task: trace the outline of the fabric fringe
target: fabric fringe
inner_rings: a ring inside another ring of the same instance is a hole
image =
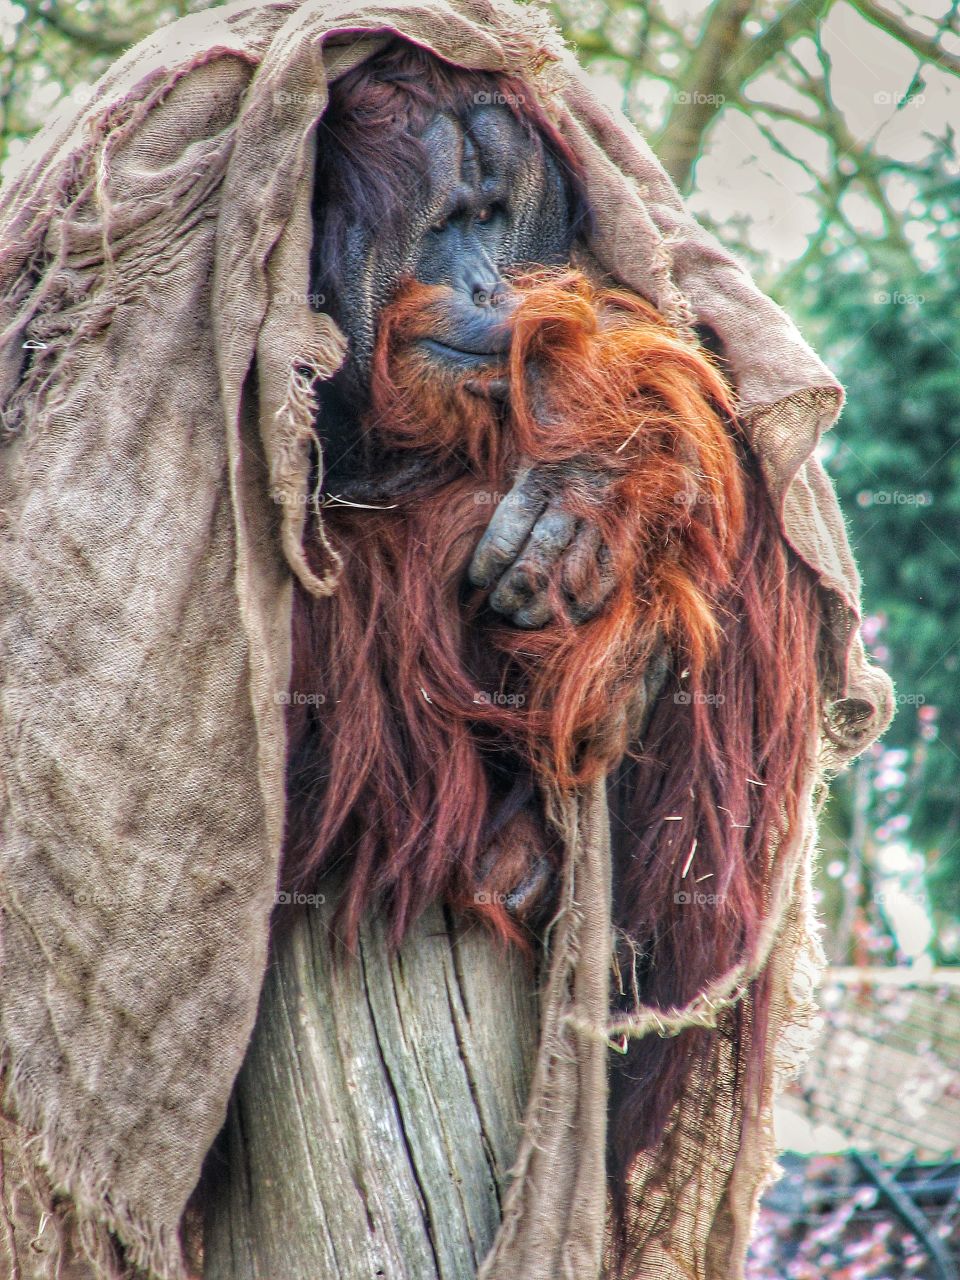
[[[324,471],[322,443],[316,425],[318,406],[315,383],[330,377],[342,363],[345,352],[344,340],[334,334],[332,325],[328,342],[317,345],[311,354],[291,362],[285,397],[274,416],[275,429],[271,457],[271,497],[282,506],[281,538],[286,559],[304,588],[316,597],[328,597],[336,590],[343,567],[343,558],[330,542],[323,524],[320,501]],[[303,542],[308,507],[314,513],[316,537],[329,562],[321,577],[309,565]],[[309,485],[311,465],[316,460],[316,481],[311,492]]]
[[[516,4],[506,0],[502,0],[490,13],[498,28],[498,42],[504,54],[508,69],[513,74],[542,78],[545,71],[549,74],[562,59],[565,45],[560,29],[549,11],[534,4]]]
[[[569,1014],[564,1021],[582,1035],[609,1042],[621,1037],[640,1039],[654,1033],[663,1038],[674,1037],[691,1028],[716,1030],[721,1013],[739,1003],[747,994],[750,984],[765,968],[791,904],[797,863],[808,843],[810,826],[809,816],[803,816],[801,830],[794,833],[792,850],[778,849],[773,857],[782,861],[782,870],[774,889],[765,922],[752,952],[739,964],[727,971],[685,1005],[668,1011],[640,1004],[631,1015],[609,1021],[604,1028],[591,1025]],[[811,775],[801,810],[801,815],[809,815],[817,779]]]
[[[135,90],[85,120],[83,142],[71,153],[57,181],[50,205],[38,201],[38,210],[19,238],[18,267],[3,302],[10,319],[0,333],[0,348],[22,347],[25,339],[38,344],[7,399],[0,406],[0,444],[20,435],[29,411],[43,405],[37,417],[57,412],[71,387],[75,353],[109,325],[119,307],[137,296],[139,279],[117,265],[113,244],[113,203],[109,189],[111,156],[129,139],[183,78],[199,67],[234,52],[215,47],[172,71],[158,71],[137,85]],[[233,146],[229,142],[214,153],[205,171],[190,171],[180,186],[167,192],[166,207],[150,223],[136,229],[144,238],[140,251],[153,239],[172,244],[172,229],[182,234],[189,215],[223,179]],[[73,218],[89,201],[95,206],[102,261],[76,268],[68,266]]]
[[[548,819],[563,839],[567,851],[560,905],[546,932],[545,949],[550,961],[546,984],[541,994],[541,1039],[525,1113],[523,1131],[495,1245],[478,1272],[477,1280],[512,1280],[522,1274],[525,1280],[581,1280],[598,1275],[602,1248],[605,1193],[602,1160],[596,1169],[581,1161],[579,1144],[571,1141],[571,1123],[603,1128],[603,1107],[598,1118],[590,1112],[592,1081],[590,1066],[595,1049],[572,1034],[577,1020],[567,1015],[571,1005],[606,1002],[606,969],[598,986],[582,985],[584,962],[590,967],[598,944],[596,913],[609,910],[609,874],[597,861],[605,856],[592,824],[606,819],[603,779],[579,799],[546,797]],[[598,1069],[606,1071],[601,1056]]]
[[[43,1107],[26,1074],[5,1045],[0,1062],[0,1077],[5,1078],[4,1110],[17,1117],[17,1123],[34,1135],[22,1144],[25,1169],[38,1165],[47,1172],[52,1186],[68,1189],[77,1221],[76,1240],[99,1280],[136,1280],[138,1271],[160,1280],[190,1280],[184,1267],[179,1229],[157,1226],[132,1211],[118,1196],[109,1175],[90,1170],[86,1152],[54,1122],[43,1116]],[[121,1261],[111,1235],[122,1244],[125,1261]]]

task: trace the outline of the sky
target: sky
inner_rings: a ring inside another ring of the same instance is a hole
[[[881,153],[908,162],[922,159],[932,148],[927,133],[943,134],[945,122],[960,124],[960,83],[946,72],[928,67],[922,91],[905,100],[919,64],[915,55],[867,21],[843,0],[833,5],[822,28],[822,43],[833,64],[832,93],[851,133],[860,144],[870,143]],[[715,225],[740,224],[750,247],[765,260],[770,277],[800,256],[819,222],[813,179],[805,169],[777,152],[746,113],[728,107],[713,125],[697,170],[691,204],[698,214],[708,214]],[[586,30],[602,20],[615,42],[628,49],[640,11],[599,0],[558,0],[574,25]],[[672,92],[670,84],[650,78],[637,85],[629,105],[637,122],[648,135],[654,135],[663,122]],[[905,219],[905,233],[915,242],[920,259],[933,258],[930,225],[909,219],[915,193],[911,181],[894,176],[886,190],[892,208]],[[772,125],[781,140],[819,175],[831,163],[827,143],[816,133],[790,121]],[[948,0],[909,0],[908,6],[886,0],[892,12],[909,21],[921,34],[932,35]],[[776,74],[766,72],[752,81],[750,97],[805,111],[804,100]],[[669,22],[695,38],[710,0],[661,0],[660,8]],[[596,64],[592,77],[598,95],[612,106],[624,107],[624,91],[616,67]],[[844,209],[853,225],[869,233],[878,229],[877,208],[867,197],[851,192]],[[38,122],[47,117],[61,96],[58,84],[39,75],[33,97]],[[0,45],[8,45],[26,12],[12,0],[0,0]],[[792,46],[801,60],[814,64],[814,42],[804,39]],[[960,35],[943,35],[943,47],[960,55]],[[660,51],[667,73],[678,59]],[[14,144],[4,173],[15,165],[19,148]],[[774,13],[784,8],[784,0],[760,7]],[[87,86],[78,86],[71,96],[79,101]],[[758,33],[763,25],[755,19],[747,27]],[[80,14],[85,0],[71,7]]]
[[[920,62],[912,52],[865,20],[850,4],[833,4],[822,28],[822,46],[831,59],[833,98],[858,144],[871,144],[879,153],[910,163],[929,156],[932,144],[926,133],[941,135],[949,121],[960,128],[960,84],[950,73],[927,66],[922,92],[908,94]],[[733,108],[725,109],[713,126],[696,172],[696,186],[690,202],[697,213],[707,213],[716,225],[735,220],[746,227],[748,244],[768,260],[771,274],[800,256],[819,223],[812,175],[775,150],[746,113]],[[772,126],[782,141],[818,174],[824,175],[831,160],[827,142],[814,132],[790,121]],[[671,98],[671,86],[651,78],[639,86],[632,101],[635,119],[650,136],[662,125]],[[893,209],[907,220],[905,232],[917,244],[921,259],[933,259],[929,226],[909,223],[910,207],[916,193],[911,183],[895,176],[886,190]],[[750,98],[810,112],[803,98],[775,73],[762,73],[750,84]],[[921,34],[934,35],[937,17],[947,9],[942,0],[911,0],[910,8],[890,6],[892,12],[909,21]],[[708,6],[700,0],[663,0],[662,9],[669,19],[695,33]],[[876,207],[864,196],[850,195],[844,209],[855,227],[870,232],[879,229]],[[624,92],[614,69],[599,68],[592,77],[598,94],[611,106],[624,106]],[[813,66],[816,53],[812,39],[802,39],[792,46],[801,60]],[[942,36],[943,48],[960,55],[960,36]],[[571,8],[581,9],[580,0],[571,0]]]

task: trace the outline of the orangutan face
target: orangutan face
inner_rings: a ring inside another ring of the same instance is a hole
[[[566,264],[586,208],[575,162],[565,143],[520,86],[446,68],[421,52],[401,43],[392,53],[336,83],[319,129],[312,288],[349,337],[350,351],[344,367],[320,391],[326,489],[353,502],[386,503],[424,483],[428,464],[414,449],[398,453],[384,444],[384,423],[372,412],[371,371],[384,309],[412,282],[434,290],[416,341],[440,388],[469,379],[473,393],[503,405],[511,394],[505,370],[515,300],[510,280],[522,267]],[[491,590],[490,605],[522,629],[540,628],[557,615],[542,583],[558,561],[568,555],[577,569],[567,588],[576,594],[575,578],[592,578],[591,588],[570,602],[569,616],[579,622],[594,615],[613,586],[610,572],[583,574],[584,559],[600,567],[605,555],[595,529],[568,509],[567,490],[584,482],[583,460],[567,472],[555,468],[548,477],[521,463],[507,481],[512,499],[499,505],[468,569],[471,583]]]

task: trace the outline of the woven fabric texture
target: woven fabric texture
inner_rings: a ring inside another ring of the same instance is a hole
[[[290,1],[236,4],[182,19],[129,51],[100,82],[80,114],[50,122],[0,196],[0,902],[4,935],[0,1022],[8,1116],[3,1135],[18,1213],[52,1213],[56,1189],[63,1247],[31,1251],[23,1224],[0,1238],[27,1278],[60,1275],[58,1257],[85,1255],[94,1276],[117,1277],[136,1266],[163,1280],[182,1277],[180,1218],[225,1111],[257,1011],[284,822],[284,716],[293,575],[319,595],[335,590],[336,572],[312,573],[301,548],[315,431],[311,380],[332,373],[344,355],[344,336],[307,302],[313,155],[329,82],[400,33],[454,63],[521,76],[581,156],[597,226],[584,254],[617,283],[640,292],[681,328],[704,322],[718,333],[735,378],[740,405],[790,544],[823,580],[834,762],[862,750],[890,718],[891,689],[855,640],[859,586],[840,511],[813,447],[840,410],[842,391],[787,318],[689,214],[650,150],[627,121],[596,104],[577,65],[541,13],[501,0]],[[588,1280],[601,1274],[604,1233],[603,1160],[610,953],[609,846],[604,795],[598,787],[560,814],[567,841],[563,909],[551,937],[539,1052],[517,1172],[482,1280]],[[809,1013],[809,975],[818,964],[807,883],[820,757],[811,749],[809,821],[779,851],[761,949],[675,1018],[677,1025],[719,1025],[754,971],[773,965],[770,1076],[762,1107],[742,1125],[724,1086],[735,1066],[721,1033],[709,1079],[694,1081],[663,1147],[637,1173],[637,1277],[737,1276],[759,1189],[773,1162],[768,1100]],[[641,1011],[623,1030],[634,1036],[671,1030]]]

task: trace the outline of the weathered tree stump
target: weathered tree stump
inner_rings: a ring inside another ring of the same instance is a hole
[[[204,1280],[466,1280],[474,1276],[497,1231],[507,1177],[515,1154],[539,1034],[533,962],[499,946],[475,923],[456,923],[437,906],[426,914],[398,953],[391,955],[380,923],[365,926],[357,960],[338,955],[330,925],[334,906],[329,903],[309,910],[278,942],[265,982],[256,1029],[234,1092],[206,1209]]]

